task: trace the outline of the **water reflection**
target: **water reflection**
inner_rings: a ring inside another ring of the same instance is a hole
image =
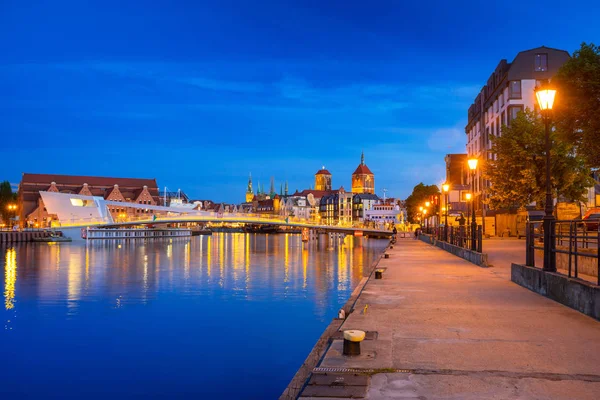
[[[6,310],[14,309],[15,285],[17,277],[17,271],[16,252],[14,248],[6,249],[5,258],[5,284],[4,288],[5,306]]]
[[[159,393],[185,385],[186,395],[204,398],[275,398],[280,394],[312,347],[320,334],[363,276],[364,266],[378,256],[387,242],[353,237],[303,244],[300,235],[253,235],[234,233],[160,241],[98,241],[85,244],[22,244],[0,249],[4,270],[5,334],[14,335],[9,338],[0,337],[0,354],[8,354],[21,361],[12,376],[39,378],[56,367],[56,359],[75,360],[62,363],[61,375],[45,383],[62,382],[61,376],[79,376],[79,368],[86,368],[98,381],[98,388],[119,387],[119,394],[104,397],[122,398]],[[140,379],[122,380],[110,365],[136,371]],[[244,327],[244,335],[254,341],[248,351],[232,344],[240,340],[236,333]],[[42,398],[44,394],[27,385],[24,377],[22,388],[31,398]],[[229,365],[254,365],[253,369],[229,369]],[[0,398],[2,393],[4,374],[0,363]],[[269,393],[265,392],[263,376],[269,376]],[[215,386],[225,389],[217,395],[208,391]],[[180,374],[188,369],[193,376],[186,380]],[[23,361],[37,358],[34,367]],[[65,394],[65,398],[78,398],[74,392]],[[231,380],[244,382],[240,385],[230,385]],[[262,396],[252,396],[253,389]],[[82,388],[90,383],[81,381]]]

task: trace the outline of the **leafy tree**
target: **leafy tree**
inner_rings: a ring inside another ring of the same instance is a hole
[[[417,219],[417,215],[420,211],[419,212],[419,207],[423,205],[427,201],[431,201],[431,196],[440,194],[439,188],[435,185],[425,185],[421,182],[413,188],[413,192],[407,198],[405,202],[406,207],[407,211],[407,217],[409,221],[415,222]],[[427,211],[432,215],[435,215],[438,211],[436,206]]]
[[[600,167],[600,47],[590,44],[582,43],[581,48],[573,53],[573,57],[561,67],[552,82],[558,90],[555,108],[555,123],[564,140],[575,144],[577,151],[584,159],[588,167],[596,169]]]
[[[16,194],[13,194],[11,186],[8,181],[4,181],[0,183],[0,216],[3,222],[7,223],[10,218],[14,217],[15,213],[14,211],[8,211],[8,204],[16,204]]]
[[[545,127],[543,122],[537,114],[528,109],[520,114],[512,121],[510,127],[503,126],[501,136],[492,138],[493,147],[491,151],[497,154],[497,160],[490,160],[484,168],[484,176],[491,181],[488,203],[494,208],[519,209],[535,201],[539,207],[544,206],[545,198]],[[585,197],[586,189],[594,183],[590,177],[590,171],[585,165],[584,159],[575,153],[574,145],[566,141],[554,140],[551,153],[551,181],[554,198],[559,197],[569,201],[582,201]],[[551,132],[551,140],[556,139],[556,132]]]

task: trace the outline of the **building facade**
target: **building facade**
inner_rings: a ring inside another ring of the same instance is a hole
[[[315,190],[324,191],[332,191],[331,180],[332,176],[330,172],[324,167],[315,174]]]
[[[478,158],[480,163],[478,167],[474,181],[474,202],[476,209],[480,209],[485,199],[485,189],[491,184],[482,178],[481,167],[489,160],[496,160],[496,155],[491,152],[492,137],[501,135],[502,126],[510,126],[511,121],[516,118],[517,114],[527,108],[535,110],[537,106],[534,89],[554,76],[558,70],[570,57],[567,51],[549,48],[544,46],[520,52],[510,64],[505,59],[501,60],[481,90],[468,110],[468,122],[465,128],[465,132],[467,136],[467,150],[468,158]]]
[[[37,227],[48,227],[56,217],[48,213],[39,192],[43,191],[93,196],[98,196],[111,201],[124,202],[123,207],[110,206],[109,210],[114,221],[134,216],[145,211],[138,209],[127,209],[126,203],[155,205],[159,204],[159,190],[155,179],[121,178],[42,174],[36,174],[24,173],[18,189],[18,199],[19,219],[22,226]]]
[[[356,194],[362,194],[367,193],[374,194],[375,190],[374,175],[367,166],[364,161],[364,152],[361,155],[361,162],[352,175],[352,192]]]
[[[319,204],[320,222],[326,225],[332,225],[351,226],[353,221],[352,216],[352,203],[353,193],[345,191],[342,186],[339,190],[334,193],[324,196],[320,200]]]
[[[372,207],[380,201],[378,196],[374,194],[367,193],[365,194],[354,194],[353,198],[352,215],[354,221],[364,222],[365,218],[365,212],[374,208]]]

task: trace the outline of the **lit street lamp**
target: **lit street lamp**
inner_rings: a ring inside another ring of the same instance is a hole
[[[555,219],[553,213],[553,202],[551,189],[550,170],[550,153],[551,149],[550,134],[550,114],[552,110],[556,92],[557,91],[553,89],[547,88],[536,88],[536,95],[545,126],[546,183],[545,216],[543,218],[544,242],[544,264],[543,269],[552,272],[556,272],[556,257],[553,251],[554,245],[552,238],[552,234],[553,224]]]
[[[448,212],[449,208],[448,201],[448,197],[449,189],[450,185],[446,183],[442,185],[442,187],[444,194],[445,213],[445,217],[444,228],[445,226],[444,239],[446,241],[448,241]]]
[[[427,232],[427,229],[428,225],[426,217],[427,211],[427,209],[423,209],[423,213],[424,221],[426,230]]]
[[[479,161],[475,158],[468,160],[468,164],[471,171],[471,191],[473,194],[473,200],[471,204],[472,211],[471,242],[471,251],[477,251],[476,240],[476,232],[477,226],[475,213],[474,200],[474,193],[475,188],[474,187],[476,172],[478,162]]]

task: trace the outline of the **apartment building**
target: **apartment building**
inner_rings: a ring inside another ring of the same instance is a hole
[[[570,57],[567,51],[542,46],[534,49],[519,52],[510,64],[506,59],[501,60],[481,90],[468,110],[468,122],[465,128],[465,132],[467,136],[467,150],[468,158],[477,157],[480,162],[476,173],[474,185],[474,202],[476,209],[480,214],[483,205],[482,201],[485,197],[485,189],[490,186],[489,182],[482,179],[481,168],[486,161],[496,159],[496,155],[491,152],[491,137],[501,135],[502,126],[510,126],[510,122],[515,119],[518,113],[527,108],[536,109],[537,105],[534,91],[536,87],[556,74],[558,70]]]

